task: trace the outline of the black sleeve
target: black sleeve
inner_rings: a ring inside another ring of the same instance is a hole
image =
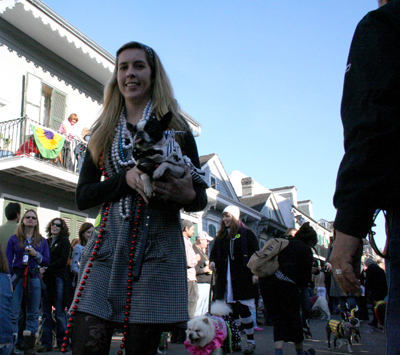
[[[209,261],[215,263],[216,261],[217,245],[217,238],[215,238],[210,253]]]
[[[120,198],[129,194],[136,194],[136,191],[130,188],[125,179],[126,171],[115,175],[103,181],[100,181],[102,174],[101,170],[94,164],[90,151],[87,150],[80,174],[76,192],[76,202],[79,209],[82,210],[97,206],[105,202],[112,201],[118,201]]]
[[[257,238],[254,233],[251,229],[247,229],[246,232],[247,239],[248,243],[248,258],[250,258],[255,252],[259,250],[259,244]]]
[[[197,147],[192,133],[186,132],[184,139],[184,143],[182,147],[181,147],[183,155],[188,156],[195,167],[200,169],[200,164]],[[203,210],[207,204],[207,197],[205,189],[197,186],[193,186],[196,192],[196,197],[194,201],[189,205],[182,206],[186,212],[195,212]]]
[[[298,286],[300,287],[304,287],[310,284],[312,280],[312,271],[313,255],[311,249],[307,246],[305,245],[301,247],[303,249],[301,254],[298,254],[304,256],[299,260],[298,267],[299,265],[298,276]]]
[[[341,111],[344,135],[345,154],[339,168],[334,199],[334,204],[337,209],[335,228],[344,233],[361,238],[365,237],[372,223],[372,217],[375,209],[387,207],[388,202],[395,201],[399,194],[400,166],[399,162],[400,148],[398,141],[400,134],[400,45],[400,33],[398,24],[400,20],[400,2],[392,2],[376,10],[369,13],[359,24],[354,35],[349,55],[345,77]]]

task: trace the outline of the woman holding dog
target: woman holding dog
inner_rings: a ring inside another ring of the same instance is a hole
[[[210,267],[215,273],[215,299],[220,300],[224,300],[231,305],[233,312],[233,317],[238,326],[242,324],[248,340],[248,344],[244,350],[244,354],[253,354],[256,348],[254,337],[253,317],[251,311],[255,306],[255,298],[257,290],[254,284],[258,281],[257,276],[253,275],[247,265],[249,258],[254,252],[259,250],[258,240],[252,230],[245,226],[239,219],[240,215],[240,209],[236,206],[228,206],[223,210],[221,226],[211,252],[210,259]]]
[[[177,328],[188,320],[187,283],[185,253],[180,224],[180,208],[190,211],[201,211],[205,206],[207,201],[204,187],[196,186],[187,167],[183,178],[174,178],[168,174],[162,181],[153,181],[154,194],[150,199],[145,194],[140,174],[144,173],[138,169],[133,158],[133,128],[138,122],[154,116],[159,120],[170,111],[173,117],[168,128],[183,132],[176,137],[183,153],[188,156],[196,167],[200,167],[196,145],[188,124],[181,115],[169,80],[158,56],[152,48],[137,42],[131,42],[122,46],[118,51],[113,75],[106,87],[102,112],[92,128],[92,134],[78,182],[76,197],[78,208],[85,209],[103,205],[95,224],[95,230],[82,253],[81,264],[76,294],[71,309],[73,318],[72,335],[73,354],[108,354],[114,328],[124,328],[120,354],[124,348],[127,354],[156,354],[162,331],[169,331]],[[99,333],[90,329],[98,329]]]
[[[259,278],[260,289],[264,302],[273,323],[274,337],[275,355],[283,355],[283,346],[285,342],[294,342],[297,355],[315,355],[315,350],[311,348],[306,351],[303,348],[303,329],[302,320],[300,314],[300,290],[311,282],[313,255],[311,248],[313,248],[317,242],[317,237],[316,233],[309,223],[304,223],[294,236],[296,237],[289,239],[289,245],[279,253],[279,268],[273,275],[268,278]]]

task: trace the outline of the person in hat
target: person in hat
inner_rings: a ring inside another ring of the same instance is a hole
[[[240,214],[240,209],[236,206],[228,206],[223,210],[221,225],[219,230],[210,255],[210,266],[211,270],[215,271],[215,299],[220,300],[225,300],[232,306],[234,320],[238,326],[242,325],[247,336],[248,344],[244,350],[244,354],[253,354],[256,348],[254,337],[253,317],[251,311],[255,306],[255,297],[258,288],[253,285],[259,280],[247,266],[248,260],[259,248],[258,241],[253,231],[247,227],[239,220]],[[242,349],[234,349],[239,352]]]
[[[198,291],[197,305],[196,307],[195,316],[201,316],[207,313],[209,309],[210,290],[212,279],[212,272],[209,266],[209,259],[207,255],[207,248],[209,244],[214,238],[211,237],[204,231],[197,233],[196,242],[193,248],[196,254],[200,259],[196,266],[196,272]]]

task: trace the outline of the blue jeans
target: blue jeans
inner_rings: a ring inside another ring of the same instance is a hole
[[[387,355],[400,355],[400,276],[400,210],[389,210],[387,213],[387,221],[389,241],[389,245],[388,252],[389,256],[388,271],[388,300],[386,314],[385,326],[387,337]]]
[[[0,344],[6,344],[0,347],[0,355],[9,355],[13,348],[13,330],[11,318],[11,302],[12,298],[11,287],[11,281],[9,277],[4,273],[0,273]]]
[[[62,278],[56,278],[56,298],[54,304],[51,303],[49,297],[49,292],[48,288],[44,293],[42,306],[43,310],[43,325],[42,344],[48,348],[48,349],[52,349],[52,339],[53,319],[51,314],[52,310],[52,306],[54,306],[56,310],[55,313],[57,330],[56,335],[57,341],[57,345],[60,349],[64,342],[63,340],[67,326],[67,321],[65,309],[63,300],[64,288],[64,283]]]
[[[38,332],[39,324],[39,312],[41,296],[41,282],[39,278],[30,278],[30,293],[28,301],[26,304],[26,330],[31,331],[33,335]],[[18,321],[21,309],[21,305],[23,298],[24,294],[23,281],[23,275],[18,282],[14,290],[12,297],[11,304],[12,318],[13,332],[17,334],[18,332]]]

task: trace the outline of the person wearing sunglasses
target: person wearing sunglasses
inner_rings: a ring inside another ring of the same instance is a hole
[[[23,347],[25,355],[31,355],[35,354],[33,349],[38,336],[39,322],[39,311],[42,292],[42,283],[39,268],[47,266],[50,260],[48,244],[44,238],[39,234],[39,223],[37,213],[30,209],[26,211],[18,225],[16,234],[11,236],[7,244],[6,252],[14,291],[12,296],[11,305],[13,333],[18,334],[18,320],[21,309],[21,305],[23,301],[26,306],[26,327],[23,333],[24,337],[24,343]]]
[[[43,279],[45,283],[46,287],[43,297],[43,324],[42,347],[38,349],[38,352],[47,352],[53,350],[52,343],[52,338],[53,322],[51,314],[53,306],[55,308],[57,347],[61,349],[65,332],[67,328],[67,321],[65,307],[69,307],[72,300],[72,286],[69,277],[69,273],[67,265],[71,247],[69,239],[69,230],[63,218],[53,218],[46,227],[47,239],[50,252],[50,263],[43,275]]]

